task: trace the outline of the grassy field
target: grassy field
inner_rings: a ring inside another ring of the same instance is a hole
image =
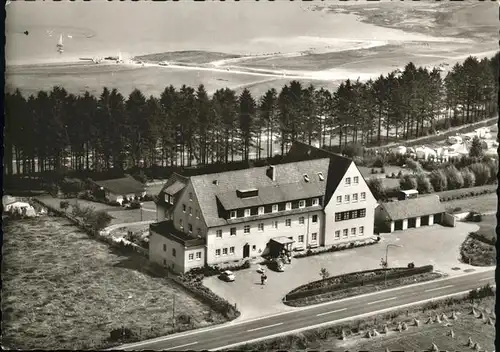
[[[241,56],[222,53],[217,52],[199,51],[176,51],[174,52],[168,52],[151,54],[139,56],[135,58],[135,59],[147,62],[158,63],[164,61],[172,61],[177,62],[199,64],[208,63],[214,61],[226,59],[237,58]]]
[[[2,300],[3,323],[2,328],[2,344],[10,347],[29,350],[36,349],[56,350],[61,349],[99,349],[106,345],[111,330],[125,326],[143,339],[172,333],[172,310],[174,296],[176,317],[183,313],[192,317],[192,325],[182,325],[183,329],[210,325],[213,321],[220,322],[223,318],[179,288],[165,279],[151,276],[142,270],[146,267],[147,258],[125,256],[113,251],[106,245],[89,238],[67,221],[59,218],[46,217],[9,223],[4,228],[2,277],[3,281]]]
[[[434,342],[441,351],[458,351],[473,350],[466,345],[469,337],[484,350],[490,351],[494,349],[495,333],[495,326],[486,324],[484,320],[477,318],[471,314],[472,306],[469,301],[461,300],[448,300],[440,302],[431,302],[420,306],[416,306],[389,313],[377,315],[360,320],[356,320],[340,325],[306,331],[299,333],[239,347],[241,350],[264,351],[299,350],[311,349],[316,350],[325,350],[337,352],[350,351],[383,351],[387,349],[391,351],[429,351]],[[481,310],[486,318],[494,317],[495,303],[495,297],[487,297],[475,302],[476,314]],[[426,324],[428,318],[444,314],[449,318],[454,310],[457,320],[449,319],[449,323],[442,319],[441,323],[437,322]],[[404,322],[408,325],[407,331],[397,332],[397,325]],[[365,337],[368,331],[373,332],[374,327],[381,335],[370,338]],[[346,332],[346,340],[340,339],[342,329]],[[419,322],[419,326],[414,326],[412,321],[416,318]],[[382,332],[385,324],[388,329],[387,333]],[[448,335],[452,329],[454,333],[454,337]]]
[[[494,193],[498,187],[496,184],[492,184],[494,185],[489,185],[474,187],[459,189],[446,191],[438,192],[434,193],[442,198],[456,197],[460,195],[467,195],[471,193],[472,192],[477,192],[490,191]]]
[[[495,215],[487,215],[489,216],[484,216],[483,215],[482,220],[479,224],[480,228],[477,232],[477,234],[486,239],[490,241],[495,241],[497,238],[496,229],[497,223],[497,219]]]
[[[448,201],[443,203],[445,206],[447,211],[451,212],[455,209],[460,208],[457,212],[475,211],[481,213],[491,212],[497,210],[498,203],[498,199],[496,193],[492,193],[484,195]]]

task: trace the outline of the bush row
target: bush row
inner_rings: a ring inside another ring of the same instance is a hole
[[[463,192],[457,192],[457,194],[448,196],[440,196],[440,200],[441,202],[445,202],[453,200],[466,198],[478,196],[487,194],[496,193],[496,189],[492,188],[488,189],[476,190],[463,190]]]
[[[489,238],[482,236],[479,234],[475,232],[472,232],[468,234],[472,239],[485,243],[489,245],[494,246],[496,245],[496,240],[493,238]]]
[[[375,244],[379,242],[381,238],[377,237],[377,239],[372,239],[347,243],[332,245],[331,247],[317,250],[313,250],[309,249],[305,252],[296,254],[295,253],[294,258],[301,258],[321,254],[330,252],[334,252],[343,250],[355,248],[362,247]]]
[[[491,266],[496,265],[496,252],[495,245],[491,245],[485,242],[483,237],[479,238],[477,235],[473,235],[469,234],[469,236],[465,240],[460,247],[460,258],[463,263],[468,264],[475,266]]]
[[[183,275],[183,279],[189,281],[193,281],[200,280],[200,278],[213,276],[220,275],[224,270],[236,271],[250,268],[251,264],[250,260],[246,260],[244,263],[237,265],[232,265],[226,266],[222,269],[215,265],[211,265],[205,264],[205,266],[198,268],[194,268],[189,271]]]
[[[292,292],[284,296],[286,301],[323,294],[328,292],[337,291],[367,284],[377,283],[383,281],[386,277],[384,269],[375,269],[375,270],[358,273],[353,273],[344,275],[343,281],[338,279],[337,277],[333,278],[328,278],[329,282],[340,282],[332,285]],[[414,275],[431,272],[433,271],[433,265],[428,265],[426,266],[411,268],[401,268],[389,269],[387,276],[387,280],[411,276]],[[351,280],[344,277],[350,275],[354,275],[355,278]],[[320,286],[321,279],[317,282]]]

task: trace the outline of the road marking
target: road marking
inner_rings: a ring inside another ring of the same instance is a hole
[[[284,324],[282,323],[276,323],[278,324],[274,324],[266,326],[253,329],[247,330],[247,332],[257,331],[263,329],[267,328],[272,327],[278,326]]]
[[[479,281],[494,280],[496,279],[493,277],[491,278],[484,278],[479,280]]]
[[[343,309],[334,310],[329,312],[321,313],[320,313],[315,316],[321,316],[334,313],[347,310],[347,308],[341,308]]]
[[[172,350],[176,350],[176,349],[184,347],[193,345],[199,343],[197,342],[192,342],[194,343],[190,343],[186,344],[173,347],[165,349],[164,349],[165,351]]]
[[[423,292],[430,292],[439,290],[449,288],[449,287],[453,287],[455,285],[445,285],[447,286],[437,287],[439,288],[428,289]]]
[[[384,299],[371,302],[367,303],[367,305],[370,305],[378,303],[387,301],[396,299],[398,297],[392,297]]]

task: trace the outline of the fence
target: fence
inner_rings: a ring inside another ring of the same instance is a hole
[[[358,273],[359,274],[371,272],[376,272],[376,276],[364,279],[359,279],[351,281],[308,290],[290,293],[285,296],[285,301],[289,301],[298,299],[323,294],[329,292],[338,291],[358,286],[362,286],[365,284],[371,284],[381,282],[385,279],[384,269],[377,269],[375,270],[371,270]],[[386,275],[388,280],[406,277],[433,271],[433,266],[431,265],[414,268],[399,268],[400,270],[390,272]]]

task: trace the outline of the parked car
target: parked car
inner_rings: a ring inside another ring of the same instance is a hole
[[[227,270],[223,272],[222,271],[220,278],[221,276],[221,279],[227,282],[231,282],[235,281],[235,277],[234,273],[228,270]]]

